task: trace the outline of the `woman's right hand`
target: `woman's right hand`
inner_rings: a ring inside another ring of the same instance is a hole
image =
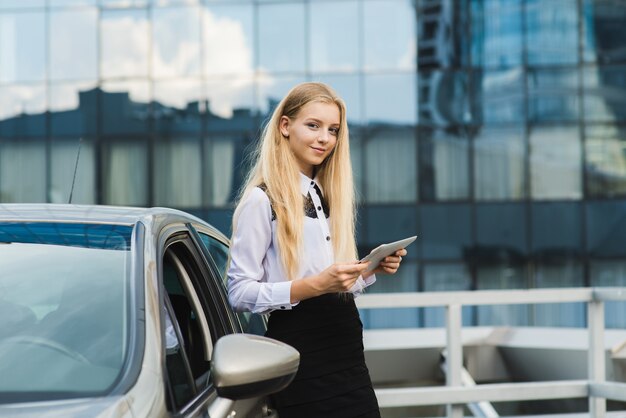
[[[318,288],[323,293],[329,293],[346,292],[351,289],[361,274],[366,270],[370,262],[362,263],[355,262],[348,263],[338,263],[332,265],[323,271],[317,276]]]
[[[364,263],[359,263],[356,261],[348,263],[338,263],[332,265],[317,275],[291,281],[290,299],[292,303],[329,293],[336,293],[349,291],[355,283],[360,275],[368,268],[370,262]]]

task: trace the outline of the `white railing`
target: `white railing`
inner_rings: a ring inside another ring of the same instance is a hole
[[[626,301],[626,288],[560,288],[554,289],[504,290],[488,290],[482,291],[368,294],[357,298],[357,304],[360,309],[424,307],[444,306],[446,310],[446,386],[417,387],[413,388],[379,388],[376,392],[381,407],[417,406],[422,405],[447,405],[447,417],[463,417],[463,405],[472,402],[488,401],[492,402],[505,401],[538,400],[589,397],[589,415],[594,418],[604,418],[606,414],[606,399],[626,401],[626,383],[605,382],[604,321],[604,301]],[[461,336],[462,306],[524,304],[587,302],[589,343],[588,356],[588,380],[569,380],[546,382],[487,384],[465,387],[461,383],[462,363],[462,347]]]

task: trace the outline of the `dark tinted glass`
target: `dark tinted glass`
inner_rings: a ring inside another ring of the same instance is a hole
[[[626,3],[621,1],[609,0],[583,0],[583,33],[584,57],[585,61],[604,63],[623,62],[626,60],[626,52],[623,46],[623,39],[626,39],[626,25],[623,24],[626,20]]]
[[[155,129],[160,132],[167,133],[199,133],[202,129],[203,118],[208,106],[202,82],[190,79],[181,79],[177,80],[160,81],[153,84],[153,90],[154,100],[152,109],[155,122]]]
[[[102,84],[102,89],[99,102],[102,110],[101,117],[102,125],[102,132],[105,134],[113,134],[117,135],[122,134],[143,133],[148,131],[149,127],[150,113],[150,92],[149,83],[145,80],[137,80],[133,81],[107,82]]]
[[[207,221],[227,236],[230,236],[232,232],[232,223],[233,209],[209,209],[207,215]]]
[[[623,151],[626,147],[626,131],[624,127],[608,125],[586,126],[584,143],[585,153],[585,169],[587,193],[593,197],[609,197],[626,195],[626,155]]]
[[[618,201],[594,202],[588,202],[586,207],[587,251],[593,256],[603,257],[620,256],[626,255],[626,245],[624,245],[624,237],[626,237],[626,201],[622,200]]]
[[[434,68],[467,66],[469,59],[469,4],[468,0],[459,0],[447,2],[445,6],[441,3],[424,0],[417,0],[417,16],[418,64],[420,68]]]
[[[575,64],[578,59],[578,13],[577,0],[526,0],[525,10],[526,26],[527,60],[530,65]]]
[[[527,253],[527,221],[525,204],[485,204],[477,205],[476,210],[477,245],[476,252],[479,259],[492,261],[496,260],[523,259]]]
[[[532,228],[531,233],[531,250],[534,257],[547,261],[560,259],[571,256],[578,256],[582,254],[582,208],[580,203],[570,203],[560,202],[558,203],[534,203],[531,207]]]
[[[420,199],[428,201],[436,200],[438,201],[460,199],[468,199],[470,192],[470,181],[471,177],[469,168],[470,134],[466,127],[455,127],[446,129],[435,129],[423,128],[418,131],[420,172],[419,171],[420,185]]]
[[[561,69],[557,70],[535,70],[528,73],[529,118],[532,121],[544,122],[549,121],[573,121],[578,119],[579,113],[579,74],[577,69]]]
[[[522,45],[523,31],[522,27],[523,17],[521,0],[478,0],[471,2],[471,46],[472,62],[473,66],[497,67],[510,67],[522,64]]]
[[[605,121],[610,122],[626,120],[626,66],[612,66],[610,67],[589,67],[582,70],[583,74],[584,94],[583,100],[584,106],[584,111],[583,115],[585,120],[594,121]]]
[[[49,103],[51,130],[54,135],[95,135],[97,131],[98,99],[98,94],[99,90],[94,83],[55,83],[50,86],[48,90],[49,94]]]
[[[418,241],[422,249],[422,257],[426,259],[463,259],[468,253],[472,244],[471,235],[471,213],[469,205],[421,205],[420,212],[420,223]]]
[[[26,137],[36,137],[45,135],[46,131],[46,117],[45,113],[46,107],[46,90],[44,85],[40,84],[13,84],[5,86],[0,85],[0,137],[11,137],[15,138]]]
[[[474,72],[472,81],[473,89],[473,100],[472,107],[476,114],[475,119],[479,122],[491,124],[507,122],[522,122],[525,120],[524,97],[524,74],[520,68],[514,68],[506,70],[478,71]]]
[[[424,71],[419,73],[418,77],[419,123],[425,125],[441,125],[446,126],[451,124],[468,123],[472,122],[472,115],[470,110],[469,89],[468,83],[469,79],[468,73],[460,71]]]
[[[415,206],[411,205],[403,206],[390,205],[388,206],[370,206],[362,209],[361,222],[365,222],[367,234],[360,243],[359,255],[364,256],[371,250],[381,244],[399,240],[410,236],[417,235],[417,219]],[[418,247],[415,242],[407,248],[408,253],[407,258],[413,258],[417,257],[417,251]]]

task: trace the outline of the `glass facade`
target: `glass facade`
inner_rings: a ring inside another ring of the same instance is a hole
[[[583,286],[619,286],[626,282],[626,96],[626,2],[608,0],[0,0],[0,202],[68,202],[79,144],[80,156],[72,203],[178,207],[200,216],[229,234],[235,194],[246,172],[248,153],[273,106],[295,84],[307,80],[329,82],[347,102],[354,168],[360,206],[358,229],[359,252],[364,253],[385,241],[418,234],[399,277],[381,278],[371,292],[457,290]],[[465,308],[464,324],[582,325],[586,322],[582,306],[564,305]],[[430,308],[363,312],[365,327],[440,326],[443,311]],[[615,303],[609,326],[626,327],[625,307]]]

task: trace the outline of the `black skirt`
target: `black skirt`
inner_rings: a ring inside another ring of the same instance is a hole
[[[290,311],[273,311],[270,316],[266,336],[285,342],[298,350],[301,356],[299,369],[292,383],[284,390],[272,396],[273,403],[281,418],[304,418],[308,417],[341,418],[357,417],[368,418],[380,418],[379,408],[364,359],[362,333],[362,325],[352,294],[328,294],[302,301]]]

